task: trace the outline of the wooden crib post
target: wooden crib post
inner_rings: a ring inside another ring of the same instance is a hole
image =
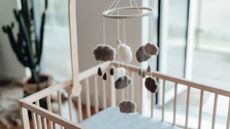
[[[79,69],[78,52],[78,45],[77,28],[77,19],[76,8],[77,0],[69,0],[69,22],[70,34],[70,38],[71,56],[72,76],[73,85],[72,86],[71,94],[74,96],[78,96],[80,94],[81,90],[81,85],[79,83]]]
[[[30,129],[30,125],[29,121],[28,110],[27,109],[23,107],[23,102],[19,102],[20,108],[20,113],[22,120],[22,125],[23,129]]]
[[[114,85],[115,81],[114,77],[110,76],[110,106],[115,106],[116,104],[116,95],[115,86]]]
[[[201,129],[202,116],[203,108],[203,100],[204,94],[204,90],[201,90],[200,95],[200,99],[199,112],[199,116],[198,125],[198,129]]]
[[[228,113],[227,120],[226,129],[229,129],[230,127],[230,98],[229,96],[229,100]]]
[[[212,120],[212,129],[215,129],[216,117],[216,113],[218,100],[218,94],[215,94],[214,101],[213,111]]]
[[[174,90],[174,98],[173,111],[173,125],[177,124],[176,123],[176,118],[177,104],[177,91],[178,83],[175,83]]]

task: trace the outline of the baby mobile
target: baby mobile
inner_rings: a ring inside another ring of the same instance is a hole
[[[153,8],[149,7],[138,6],[137,0],[126,0],[130,4],[127,6],[118,7],[121,0],[114,0],[107,10],[103,12],[103,43],[97,45],[93,52],[96,60],[100,63],[104,61],[111,61],[115,60],[117,53],[118,61],[126,63],[131,63],[133,59],[132,48],[127,44],[126,37],[126,28],[125,24],[127,19],[136,18],[141,18],[145,16],[151,16],[153,13]],[[114,76],[115,80],[115,88],[118,90],[126,88],[131,85],[132,81],[131,77],[127,74],[127,68],[120,66],[119,67],[110,69],[110,76]],[[141,63],[149,60],[152,56],[156,56],[158,53],[158,48],[155,44],[151,43],[147,43],[147,44],[139,47],[136,52],[136,58],[139,63]],[[113,19],[117,21],[117,41],[115,41],[117,45],[117,49],[114,48],[106,43],[106,27],[105,29],[106,18]],[[145,78],[145,86],[152,94],[156,94],[158,84],[156,80],[150,76],[147,75],[151,75],[151,69],[149,65],[146,71],[140,68],[138,73],[141,77]],[[137,107],[136,103],[132,100],[123,100],[119,105],[121,112],[126,113],[131,113],[135,112]],[[108,80],[107,79],[107,73],[102,71],[102,70],[99,66],[98,71],[98,76],[101,76],[104,81]],[[123,30],[123,40],[121,40],[120,35],[120,30]],[[122,22],[122,28],[120,29],[120,25]]]

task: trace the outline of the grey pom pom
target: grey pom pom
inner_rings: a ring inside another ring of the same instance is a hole
[[[124,101],[119,104],[120,112],[125,113],[134,113],[136,111],[136,107],[137,107],[135,102],[129,100],[125,100],[127,101]]]
[[[108,45],[101,44],[99,45],[95,48],[93,52],[97,61],[109,61],[109,60],[111,61],[115,59],[115,53],[116,55],[115,49]]]
[[[146,53],[147,53],[147,54],[152,56],[153,55],[157,55],[159,50],[157,46],[156,45],[151,43],[147,43],[144,48]]]
[[[142,45],[141,48],[140,46],[136,53],[136,58],[138,62],[141,62],[146,61],[152,56],[148,55],[145,51],[145,49]]]
[[[151,93],[155,93],[157,91],[158,85],[156,80],[150,77],[146,78],[145,82],[145,86]]]
[[[122,89],[128,87],[128,86],[131,82],[132,81],[128,78],[130,77],[124,76],[123,77],[119,77],[115,82],[115,88],[118,89]]]

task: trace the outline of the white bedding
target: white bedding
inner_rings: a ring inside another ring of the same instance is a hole
[[[182,129],[171,125],[166,123],[162,123],[161,121],[157,121],[153,119],[145,117],[138,113],[127,114],[121,113],[120,112],[118,107],[112,107],[100,112],[93,116],[87,119],[82,122],[82,125],[88,129]]]

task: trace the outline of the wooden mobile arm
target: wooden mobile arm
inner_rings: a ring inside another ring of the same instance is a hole
[[[71,57],[72,75],[72,77],[73,85],[71,86],[70,93],[71,94],[74,96],[78,96],[80,94],[81,90],[81,86],[79,82],[79,66],[78,49],[78,45],[77,28],[77,16],[76,11],[77,5],[76,7],[77,1],[78,0],[69,0],[69,21],[70,39]]]

